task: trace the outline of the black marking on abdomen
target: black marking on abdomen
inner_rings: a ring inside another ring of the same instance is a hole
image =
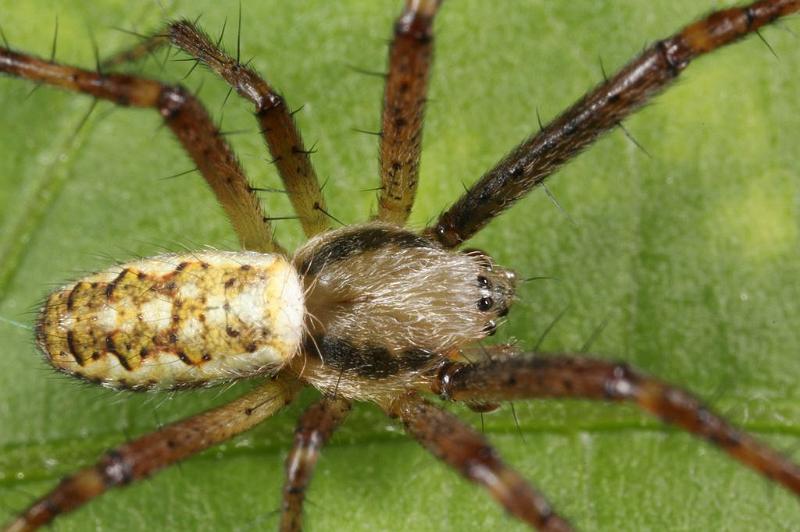
[[[72,311],[74,307],[81,290],[85,290],[88,288],[92,288],[90,284],[84,281],[78,283],[71,289],[69,294],[67,298],[66,307],[67,311]]]
[[[105,291],[105,296],[109,301],[113,299],[115,288],[121,283],[131,270],[128,268],[123,268],[117,276],[106,286]]]
[[[74,332],[71,330],[67,330],[67,344],[70,352],[73,357],[80,366],[85,366],[85,361],[81,354],[78,351],[78,346],[76,342],[74,336]]]
[[[426,366],[437,354],[423,349],[411,348],[394,355],[383,346],[356,346],[344,340],[327,336],[318,336],[305,341],[305,350],[308,354],[319,357],[325,365],[343,372],[351,372],[361,377],[376,379],[392,377],[404,372],[416,371]]]
[[[128,371],[133,370],[126,356],[118,351],[118,350],[112,335],[106,335],[105,342],[106,352],[110,354],[115,356],[118,360],[123,368]]]

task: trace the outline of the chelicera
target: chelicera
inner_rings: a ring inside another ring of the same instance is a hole
[[[356,399],[374,401],[391,416],[399,417],[413,437],[468,478],[482,484],[515,516],[542,529],[557,530],[569,527],[534,489],[502,462],[481,436],[420,396],[423,391],[483,408],[496,401],[551,396],[634,401],[645,409],[706,438],[750,466],[797,492],[800,474],[794,463],[730,426],[684,392],[637,373],[623,365],[568,355],[544,359],[487,347],[486,360],[474,364],[465,355],[465,348],[490,334],[513,302],[515,276],[480,251],[452,251],[606,130],[610,129],[672,81],[698,54],[708,52],[800,8],[797,2],[771,1],[716,13],[655,45],[510,154],[429,227],[418,234],[402,228],[412,205],[416,186],[427,75],[433,43],[432,24],[439,2],[410,1],[397,23],[387,82],[381,143],[382,184],[377,221],[330,231],[326,206],[306,150],[283,100],[256,74],[223,53],[189,21],[179,21],[118,60],[133,58],[167,41],[203,61],[256,104],[257,118],[310,242],[291,257],[273,238],[270,226],[233,155],[199,103],[185,90],[140,78],[64,67],[4,48],[0,57],[0,68],[6,73],[87,93],[125,105],[156,108],[190,155],[226,210],[244,248],[260,254],[204,253],[162,256],[126,264],[87,277],[54,292],[42,312],[37,335],[40,348],[57,368],[113,388],[174,389],[261,375],[267,383],[238,400],[137,439],[106,454],[96,465],[69,477],[11,524],[12,530],[36,527],[113,487],[133,481],[255,425],[290,401],[302,383],[320,388],[324,398],[305,413],[290,457],[281,524],[285,530],[299,529],[304,490],[321,444],[329,438]]]

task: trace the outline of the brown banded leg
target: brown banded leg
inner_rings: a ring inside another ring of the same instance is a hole
[[[800,11],[800,0],[764,0],[742,7],[718,11],[686,27],[678,33],[653,45],[611,77],[595,88],[537,133],[518,146],[475,184],[430,227],[425,230],[426,234],[449,248],[455,247],[475,234],[492,219],[550,176],[560,167],[605,132],[615,127],[649,100],[667,87],[694,58],[736,41],[781,17]]]
[[[302,528],[302,509],[306,490],[310,482],[321,449],[329,440],[333,433],[342,423],[351,409],[351,402],[341,398],[324,398],[307,409],[299,421],[295,433],[294,442],[285,463],[286,479],[283,490],[280,528],[280,532],[299,532]]]
[[[466,425],[455,416],[437,407],[413,393],[408,393],[395,400],[387,410],[388,415],[401,418],[407,432],[434,455],[455,469],[467,479],[487,488],[492,496],[509,512],[521,520],[541,530],[553,532],[571,530],[569,524],[552,510],[545,498],[534,489],[516,472],[503,463],[495,449],[477,432]]]
[[[328,214],[318,179],[310,160],[310,152],[305,148],[299,131],[284,99],[262,78],[254,71],[227,54],[191,21],[179,20],[169,24],[163,32],[146,39],[136,46],[105,61],[104,65],[112,67],[141,57],[168,43],[176,46],[215,72],[243,97],[255,104],[256,118],[289,197],[302,225],[305,234],[310,237],[329,228]]]
[[[442,368],[432,387],[433,391],[444,398],[459,401],[500,401],[516,399],[549,398],[578,398],[611,401],[629,401],[666,422],[677,426],[719,447],[738,461],[780,484],[800,496],[800,467],[788,458],[733,426],[726,420],[712,412],[690,393],[630,369],[627,365],[579,356],[563,355],[531,358],[531,354],[522,354],[518,358],[471,365],[450,362]]]
[[[386,80],[383,108],[380,151],[381,189],[379,197],[377,219],[403,226],[411,211],[417,189],[425,105],[433,48],[433,20],[442,0],[406,0],[405,9],[395,23],[393,40],[389,54],[389,70]]]
[[[250,429],[272,415],[292,400],[298,388],[297,381],[280,377],[272,380],[234,401],[217,408],[171,424],[107,452],[95,465],[83,469],[64,479],[49,493],[37,501],[4,528],[5,532],[18,532],[34,530],[53,521],[58,515],[75,510],[111,488],[125,485],[147,477],[168,466]]]
[[[272,238],[271,224],[262,211],[260,203],[249,184],[242,168],[231,148],[222,137],[201,103],[181,86],[168,86],[154,80],[122,74],[105,74],[62,65],[6,49],[0,48],[0,72],[86,94],[121,105],[156,109],[187,152],[225,210],[244,249],[266,252],[282,252],[281,247]]]

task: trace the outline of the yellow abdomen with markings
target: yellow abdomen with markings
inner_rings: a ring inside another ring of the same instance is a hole
[[[166,389],[208,385],[243,377],[276,371],[297,353],[301,342],[305,309],[301,282],[293,267],[282,256],[245,252],[205,252],[185,255],[166,255],[120,265],[61,288],[50,295],[42,309],[37,327],[37,343],[51,364],[61,371],[113,388]]]

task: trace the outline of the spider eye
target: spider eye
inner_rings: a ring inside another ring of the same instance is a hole
[[[477,277],[478,284],[481,288],[486,289],[491,289],[491,284],[488,278],[482,275]]]
[[[487,311],[491,309],[494,303],[493,299],[492,298],[487,296],[488,297],[483,297],[479,300],[478,305],[478,309],[481,311]]]

